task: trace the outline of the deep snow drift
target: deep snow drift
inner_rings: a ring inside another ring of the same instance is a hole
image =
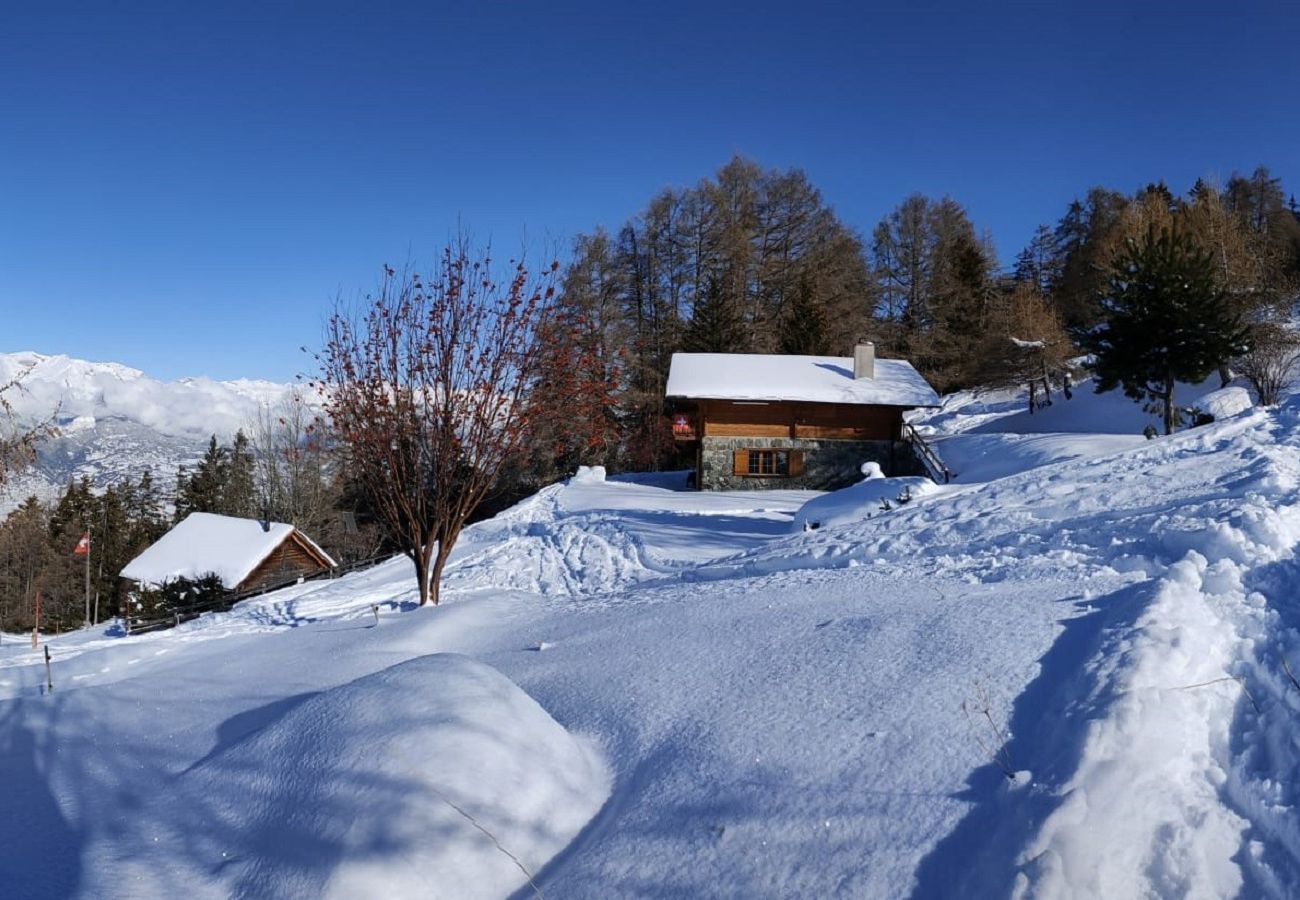
[[[454,554],[443,608],[416,610],[409,566],[400,560],[329,583],[301,585],[155,635],[79,634],[52,639],[54,694],[43,693],[45,669],[27,644],[6,636],[0,643],[0,759],[8,811],[0,838],[0,887],[13,896],[168,897],[185,884],[201,895],[459,896],[463,885],[483,885],[483,895],[546,896],[1291,897],[1300,892],[1300,687],[1288,673],[1299,671],[1300,401],[1272,410],[1245,410],[1173,437],[998,431],[987,408],[976,431],[958,431],[972,462],[960,484],[914,490],[908,503],[879,508],[903,483],[884,480],[836,493],[694,494],[667,479],[611,480],[589,471],[469,530]],[[1072,407],[1086,420],[1105,399],[1078,391]],[[816,514],[816,531],[794,524]]]

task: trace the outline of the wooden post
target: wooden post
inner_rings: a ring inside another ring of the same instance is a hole
[[[53,688],[52,681],[50,652],[47,644],[44,648],[45,663],[47,670],[47,688],[48,692],[52,692]]]

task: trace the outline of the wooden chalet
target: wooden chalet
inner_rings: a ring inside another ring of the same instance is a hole
[[[751,489],[769,487],[833,489],[859,480],[863,463],[878,462],[887,475],[920,474],[927,470],[915,451],[902,415],[906,410],[939,405],[938,395],[910,363],[902,360],[876,360],[872,343],[858,344],[852,357],[674,353],[666,390],[675,440],[695,447],[695,482],[700,489]]]
[[[310,539],[291,525],[205,513],[192,513],[129,563],[120,575],[148,589],[182,578],[194,580],[216,574],[227,591],[238,593],[291,582],[336,567],[335,561]]]

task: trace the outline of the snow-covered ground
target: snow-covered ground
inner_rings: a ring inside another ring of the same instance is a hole
[[[1211,425],[1147,442],[1136,430],[1061,425],[1115,420],[1083,386],[1041,431],[1016,424],[1015,397],[963,401],[930,419],[959,483],[909,487],[910,502],[880,507],[905,484],[883,479],[830,496],[799,492],[692,494],[672,477],[613,480],[588,471],[468,530],[453,558],[442,608],[417,609],[409,565],[400,560],[329,583],[298,586],[156,635],[81,633],[50,639],[54,692],[44,692],[45,663],[21,637],[0,639],[0,895],[28,897],[432,897],[1147,897],[1294,896],[1300,892],[1300,703],[1296,541],[1300,538],[1300,399],[1273,410],[1242,410]]]

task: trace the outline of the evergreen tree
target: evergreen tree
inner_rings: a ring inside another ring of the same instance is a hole
[[[1055,243],[1061,258],[1059,277],[1053,282],[1050,294],[1054,306],[1064,325],[1073,332],[1084,332],[1098,321],[1097,298],[1105,286],[1105,273],[1112,249],[1111,238],[1129,201],[1123,194],[1100,187],[1093,187],[1087,194],[1085,200],[1072,202],[1054,231]]]
[[[824,308],[815,302],[810,284],[805,279],[798,286],[783,319],[780,340],[780,353],[792,355],[826,355],[831,351]]]
[[[131,487],[126,501],[132,545],[142,549],[157,540],[167,530],[164,503],[160,492],[153,478],[151,469],[146,466],[137,485]]]
[[[1063,260],[1057,246],[1057,237],[1047,225],[1039,225],[1029,243],[1017,257],[1013,273],[1014,280],[1018,283],[1027,283],[1041,294],[1047,295],[1056,281],[1060,278]]]
[[[45,574],[54,556],[49,540],[47,512],[36,497],[28,498],[0,524],[0,628],[11,630],[28,630],[34,625],[35,594],[44,587]]]
[[[86,614],[86,592],[84,558],[72,554],[81,537],[98,517],[98,499],[93,492],[89,477],[70,483],[50,514],[48,536],[51,555],[42,577],[43,610],[42,617],[43,628],[47,624],[56,630],[79,627],[84,622]]]
[[[880,349],[887,355],[903,355],[942,391],[967,385],[974,371],[968,336],[971,329],[981,326],[992,294],[995,256],[988,240],[980,240],[966,211],[951,197],[935,201],[915,193],[879,223],[873,233],[872,254],[878,291],[874,332],[880,337]]]
[[[221,446],[213,434],[207,450],[191,475],[182,468],[178,475],[175,521],[180,521],[193,512],[219,513],[222,508],[222,494],[227,476],[229,450]]]
[[[249,440],[241,428],[237,433],[226,457],[226,464],[220,489],[219,512],[226,515],[244,518],[252,518],[258,514],[256,509],[255,470],[254,459]]]
[[[1098,393],[1121,386],[1129,398],[1148,401],[1161,411],[1166,435],[1173,433],[1179,418],[1173,401],[1176,381],[1200,382],[1225,361],[1245,351],[1245,333],[1237,316],[1232,313],[1217,283],[1213,259],[1189,238],[1170,229],[1150,230],[1140,242],[1131,240],[1115,263],[1102,304],[1103,321],[1090,336],[1087,344],[1094,354]]]
[[[688,352],[715,353],[737,353],[747,351],[747,335],[743,320],[734,306],[723,293],[719,282],[710,280],[702,296],[697,300],[683,340],[683,349]]]

